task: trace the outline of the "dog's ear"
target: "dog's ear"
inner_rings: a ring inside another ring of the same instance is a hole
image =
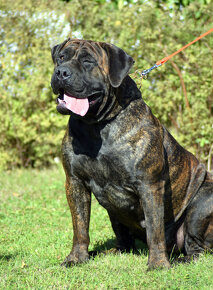
[[[52,59],[55,64],[56,61],[56,57],[57,55],[60,51],[66,44],[68,42],[72,39],[69,38],[62,43],[58,45],[55,45],[51,50]]]
[[[58,50],[59,45],[55,45],[51,50],[52,59],[55,64],[56,61],[56,53]]]
[[[108,56],[109,66],[109,80],[112,86],[115,87],[119,87],[121,84],[124,78],[126,77],[134,62],[133,58],[126,53],[126,52],[114,45],[105,43],[102,43],[102,47],[106,52]]]

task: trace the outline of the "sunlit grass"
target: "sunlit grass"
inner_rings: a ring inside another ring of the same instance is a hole
[[[67,269],[60,266],[60,264],[71,249],[72,241],[72,226],[70,214],[64,191],[64,183],[65,179],[63,171],[61,167],[50,170],[18,170],[11,172],[1,173],[0,180],[0,283],[0,289],[50,289],[134,289],[213,289],[213,256],[206,254],[201,256],[197,263],[175,265],[169,270],[162,270],[147,272],[147,251],[142,251],[141,255],[131,254],[114,254],[110,252],[106,255],[100,254],[96,256],[87,263]],[[107,250],[115,245],[114,235],[106,212],[93,197],[92,206],[92,213],[90,229],[90,250]]]

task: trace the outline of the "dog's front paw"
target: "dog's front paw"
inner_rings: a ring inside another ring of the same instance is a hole
[[[84,251],[86,252],[76,252],[74,253],[72,252],[69,254],[61,265],[62,266],[69,267],[76,264],[83,263],[89,260],[89,256],[88,252]]]
[[[156,269],[169,269],[171,266],[167,258],[165,257],[159,258],[161,257],[156,257],[158,258],[153,258],[149,259],[148,264],[148,271]]]

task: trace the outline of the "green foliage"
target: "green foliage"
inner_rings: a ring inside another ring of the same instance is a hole
[[[1,110],[0,119],[1,124],[0,131],[0,145],[1,149],[0,158],[0,168],[19,166],[31,166],[35,167],[48,165],[52,162],[54,157],[59,156],[61,139],[66,122],[66,118],[63,118],[56,112],[54,98],[50,85],[50,79],[53,69],[51,57],[50,48],[54,42],[62,41],[61,35],[64,24],[58,21],[59,14],[51,10],[41,11],[35,7],[34,0],[24,12],[18,5],[15,10],[5,10],[1,12],[1,22],[4,28],[1,32],[2,42],[0,49],[1,62],[0,69],[0,73],[2,77],[0,81],[0,106]]]
[[[151,73],[147,81],[141,81],[133,71],[146,69],[152,66],[158,60],[172,53],[211,28],[212,24],[213,6],[211,1],[145,1],[105,1],[73,0],[66,3],[62,1],[29,1],[8,2],[2,5],[0,17],[3,29],[1,31],[2,44],[0,48],[1,63],[0,68],[0,121],[2,125],[0,129],[0,167],[29,166],[39,167],[51,164],[56,156],[60,156],[60,144],[66,124],[67,118],[58,114],[55,109],[54,98],[49,84],[53,68],[50,53],[50,47],[69,36],[111,42],[127,51],[136,61],[131,75],[141,87],[143,98],[150,106],[155,114],[177,139],[180,143],[204,162],[208,162],[209,170],[212,157],[213,127],[213,84],[212,80],[213,36],[209,35],[191,46]],[[63,36],[63,28],[70,22],[71,31]]]

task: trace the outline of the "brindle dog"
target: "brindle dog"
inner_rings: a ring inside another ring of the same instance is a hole
[[[88,260],[89,228],[91,197],[91,191],[98,201],[108,212],[117,240],[117,250],[128,251],[133,248],[135,239],[140,239],[148,244],[149,249],[148,268],[169,267],[168,252],[181,249],[189,257],[213,248],[213,178],[192,154],[180,146],[154,115],[142,99],[141,94],[134,81],[127,74],[135,61],[121,49],[115,46],[106,43],[73,39],[68,39],[62,44],[55,46],[52,50],[52,55],[55,67],[51,83],[54,93],[59,95],[57,109],[59,113],[70,115],[67,129],[62,146],[63,164],[66,175],[66,194],[72,217],[74,234],[72,251],[67,257],[63,264],[67,266]]]

